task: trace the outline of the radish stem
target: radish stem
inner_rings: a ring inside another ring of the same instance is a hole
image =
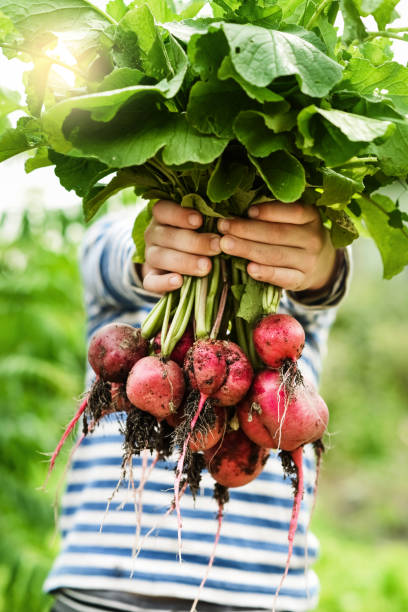
[[[42,487],[44,489],[47,483],[53,469],[55,465],[55,462],[66,440],[70,434],[73,430],[76,424],[84,412],[88,404],[88,395],[83,401],[80,406],[75,415],[65,430],[60,440],[51,457],[48,472],[46,478]]]

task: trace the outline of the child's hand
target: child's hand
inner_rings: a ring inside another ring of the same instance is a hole
[[[202,216],[199,212],[184,208],[173,202],[161,200],[153,207],[153,219],[145,233],[145,262],[142,266],[143,285],[146,290],[156,293],[165,293],[180,287],[183,281],[182,275],[205,276],[211,269],[211,261],[210,257],[221,252],[220,246],[220,236],[216,234],[203,233],[194,231],[202,225]]]
[[[323,226],[318,212],[315,207],[298,203],[288,204],[277,202],[270,202],[251,207],[248,214],[252,219],[238,219],[218,220],[218,230],[224,234],[220,243],[223,252],[250,260],[247,268],[248,274],[257,280],[273,284],[290,291],[315,291],[323,288],[330,282],[335,269],[336,251],[331,242],[329,233]]]

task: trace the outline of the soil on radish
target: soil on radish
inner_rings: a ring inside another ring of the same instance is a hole
[[[88,396],[88,404],[87,411],[91,416],[96,424],[104,414],[112,410],[111,383],[98,378],[92,386]],[[86,435],[88,431],[86,425],[86,419],[84,419],[84,427],[83,431]]]
[[[182,448],[186,438],[191,431],[191,423],[197,412],[200,398],[200,392],[196,390],[192,390],[189,394],[183,406],[183,419],[174,431],[174,447],[178,447]],[[194,436],[201,434],[204,439],[215,424],[216,420],[216,414],[214,408],[214,404],[211,400],[211,398],[207,398],[202,409],[200,414],[194,427]]]
[[[135,407],[127,416],[126,423],[122,431],[124,438],[124,456],[128,457],[132,455],[140,455],[140,452],[146,449],[154,450],[158,441],[159,435],[158,420],[152,415]]]
[[[295,496],[297,495],[299,482],[298,471],[292,456],[292,452],[281,450],[278,455],[282,465],[284,473],[284,478],[290,478],[292,484],[294,495]]]

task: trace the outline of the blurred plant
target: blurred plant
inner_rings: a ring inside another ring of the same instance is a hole
[[[40,590],[52,556],[53,525],[52,494],[36,491],[46,475],[46,454],[52,450],[60,434],[62,423],[70,418],[73,403],[82,391],[84,355],[84,325],[76,249],[82,230],[79,220],[82,213],[48,212],[36,210],[35,214],[27,212],[17,220],[12,213],[2,216],[0,231],[0,298],[0,327],[2,340],[0,347],[1,426],[0,431],[0,530],[0,600],[5,610],[41,612],[47,608],[47,599]],[[11,232],[16,236],[10,241],[3,237]]]

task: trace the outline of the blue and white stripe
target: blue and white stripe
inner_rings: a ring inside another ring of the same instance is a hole
[[[140,554],[135,560],[131,555],[137,546],[136,531],[135,490],[139,483],[142,459],[133,458],[133,483],[129,471],[107,509],[107,503],[121,476],[122,440],[117,415],[109,415],[83,442],[75,454],[62,503],[60,526],[63,538],[61,551],[46,582],[45,590],[70,589],[109,590],[149,596],[174,597],[193,600],[207,567],[215,536],[217,507],[213,498],[213,480],[205,472],[195,501],[188,490],[181,500],[183,524],[183,563],[178,562],[176,515],[165,515],[172,500],[175,461],[158,462],[144,487],[141,538],[155,525],[155,530],[143,543]],[[271,608],[274,594],[284,570],[288,548],[287,537],[293,502],[291,482],[283,477],[280,461],[273,451],[262,474],[252,483],[230,491],[215,561],[202,594],[201,601],[256,610]],[[113,214],[96,223],[87,233],[82,253],[82,268],[88,317],[88,337],[100,326],[112,320],[118,320],[139,326],[157,298],[142,289],[131,262],[134,248],[130,235],[131,220]],[[315,466],[312,448],[307,447],[304,454],[305,493],[301,508],[290,571],[280,592],[277,610],[300,612],[313,609],[317,603],[319,586],[317,577],[310,566],[318,555],[318,540],[307,529],[313,497]],[[305,377],[317,385],[329,329],[335,315],[333,307],[344,294],[349,265],[346,258],[346,264],[331,295],[317,307],[300,303],[293,296],[285,295],[280,309],[297,317],[305,328],[307,341],[299,364]],[[306,545],[308,564],[306,568]]]

